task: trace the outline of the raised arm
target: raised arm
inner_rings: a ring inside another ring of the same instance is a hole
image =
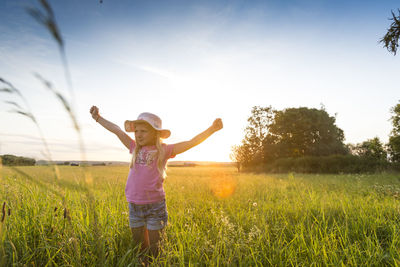
[[[193,138],[191,140],[175,144],[173,147],[173,153],[174,155],[182,153],[197,145],[201,143],[214,133],[219,130],[223,128],[223,124],[221,119],[219,118],[213,122],[212,126],[211,126],[207,129]]]
[[[90,110],[90,112],[93,118],[94,119],[101,125],[106,129],[115,134],[120,140],[124,145],[126,147],[130,150],[130,145],[132,140],[120,127],[113,123],[100,116],[98,107],[94,106],[92,106]]]

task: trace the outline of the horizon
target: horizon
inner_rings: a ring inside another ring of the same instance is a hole
[[[176,143],[190,139],[211,125],[215,118],[221,117],[225,127],[203,143],[173,159],[179,161],[203,161],[230,162],[231,146],[240,144],[252,106],[271,106],[277,109],[297,107],[320,108],[324,105],[329,115],[336,117],[336,125],[344,131],[346,143],[360,143],[376,136],[386,144],[391,130],[390,109],[399,102],[397,74],[400,64],[400,58],[391,54],[378,42],[384,35],[390,24],[391,11],[400,7],[398,1],[290,1],[204,1],[200,3],[188,1],[156,1],[152,3],[126,0],[117,2],[50,1],[65,44],[75,97],[75,103],[69,93],[57,46],[47,31],[26,13],[25,6],[39,7],[38,2],[5,0],[0,3],[0,31],[2,35],[0,45],[0,77],[9,81],[25,95],[41,126],[53,157],[61,161],[71,158],[81,158],[77,135],[68,116],[58,102],[31,73],[37,72],[48,80],[72,103],[81,126],[87,161],[129,161],[130,155],[117,138],[94,122],[89,113],[91,105],[97,105],[105,118],[122,127],[125,120],[135,119],[139,113],[147,111],[155,113],[162,118],[164,128],[170,129],[173,135],[165,143]],[[35,125],[26,118],[9,112],[10,106],[3,101],[12,101],[22,104],[19,98],[2,93],[0,97],[0,123],[7,126],[0,130],[0,153],[36,158],[41,158],[44,148]]]
[[[35,159],[36,161],[55,162],[112,162],[129,163],[129,161],[118,161],[100,160],[52,160],[52,161],[41,159]],[[191,162],[196,163],[196,162],[207,163],[235,163],[237,162],[229,161],[205,161],[199,160],[201,161],[183,160],[168,160],[168,163],[187,162]]]

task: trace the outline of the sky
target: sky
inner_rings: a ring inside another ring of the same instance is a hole
[[[296,107],[324,108],[332,116],[336,116],[336,125],[344,131],[346,143],[359,143],[377,136],[386,143],[391,130],[390,109],[399,102],[398,74],[400,70],[400,57],[389,53],[379,42],[390,25],[391,10],[396,11],[400,6],[398,1],[291,0],[251,1],[138,1],[130,0],[110,1],[50,0],[63,39],[72,83],[72,93],[68,86],[58,47],[46,29],[26,13],[26,7],[41,8],[38,1],[18,0],[1,0],[0,5],[0,77],[10,82],[21,91],[34,115],[49,146],[53,160],[73,160],[130,161],[129,153],[116,136],[100,126],[90,117],[89,110],[92,105],[98,106],[103,117],[123,128],[124,121],[136,119],[141,112],[153,112],[162,118],[163,127],[171,130],[171,137],[163,141],[170,144],[188,140],[208,128],[216,118],[223,118],[224,128],[196,147],[178,156],[174,160],[203,161],[230,161],[231,146],[240,144],[252,106],[271,106],[276,109]],[[26,117],[10,112],[14,107],[4,101],[13,101],[26,108],[25,103],[15,94],[0,93],[0,153],[44,159],[44,145],[36,125]],[[75,130],[68,114],[55,96],[35,77],[35,73],[45,78],[70,102],[81,128],[81,139]],[[80,151],[79,140],[84,143],[85,153]]]

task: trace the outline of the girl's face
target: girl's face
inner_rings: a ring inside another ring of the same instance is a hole
[[[155,145],[156,141],[157,133],[151,126],[146,123],[136,123],[135,126],[135,131],[134,131],[136,143],[140,145],[140,146],[144,146]]]

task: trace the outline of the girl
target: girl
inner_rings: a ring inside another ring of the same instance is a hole
[[[125,193],[129,208],[129,224],[133,235],[133,239],[136,245],[140,245],[142,249],[149,248],[152,256],[157,257],[159,253],[160,243],[163,230],[167,223],[167,214],[163,184],[167,160],[199,144],[214,133],[224,127],[220,118],[216,119],[210,127],[190,140],[179,143],[167,145],[162,143],[162,139],[170,137],[170,131],[166,129],[162,129],[162,122],[159,117],[151,113],[141,113],[136,120],[131,121],[127,120],[124,125],[127,132],[134,132],[135,140],[125,133],[120,127],[100,116],[98,107],[92,105],[90,112],[93,118],[102,126],[116,135],[129,151],[132,155],[129,173],[125,189]]]

